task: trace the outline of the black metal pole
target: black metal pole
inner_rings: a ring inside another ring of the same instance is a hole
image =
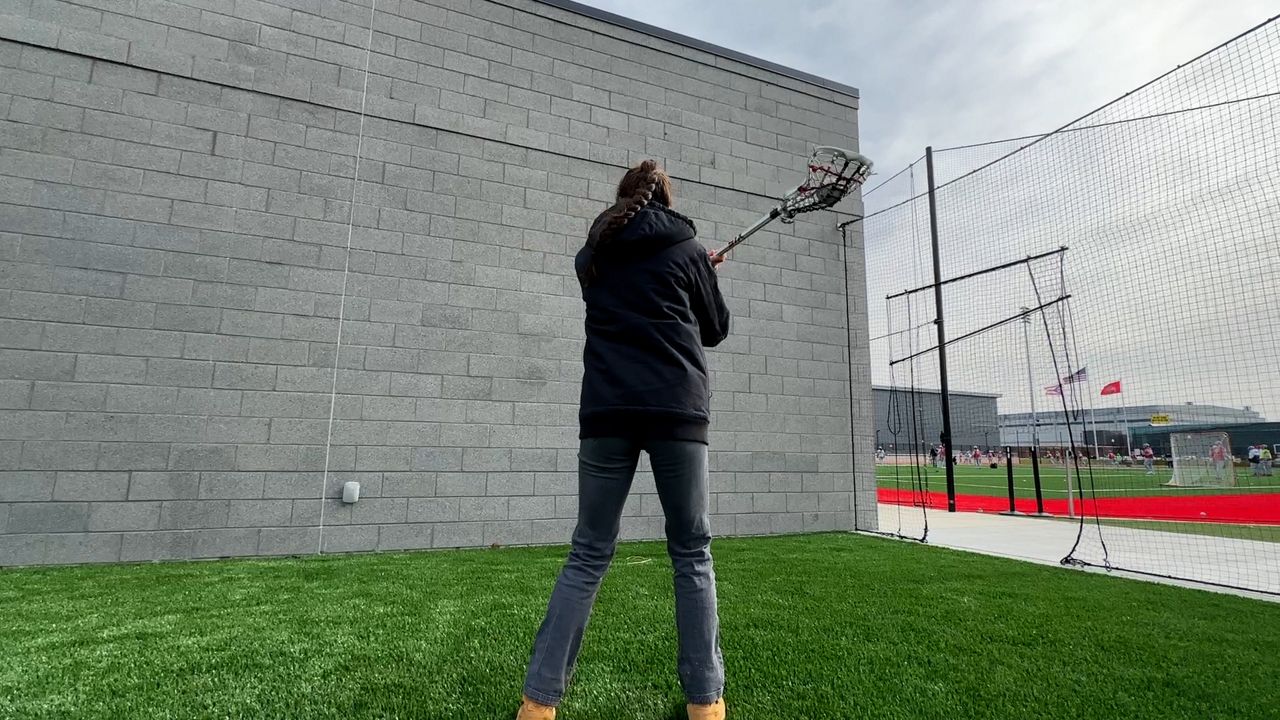
[[[955,468],[951,458],[956,450],[952,445],[952,434],[946,354],[946,340],[944,324],[942,278],[935,192],[935,182],[932,146],[926,148],[926,161],[934,284],[935,305],[938,346],[940,393],[940,401],[943,426],[941,436],[941,441],[946,455],[945,462],[948,508],[948,512],[956,512]]]
[[[1007,478],[1007,487],[1009,506],[1008,514],[1012,515],[1017,513],[1015,498],[1014,469],[1013,466],[1013,452],[1011,446],[1005,446],[1004,451],[1005,451]]]
[[[1043,500],[1040,470],[1039,465],[1038,452],[1039,448],[1033,445],[1032,452],[1032,464],[1037,510],[1038,515],[1045,515]]]

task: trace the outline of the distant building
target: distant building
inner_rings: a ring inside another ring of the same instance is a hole
[[[1150,444],[1157,455],[1165,455],[1171,452],[1171,431],[1188,432],[1221,432],[1227,435],[1230,452],[1239,460],[1247,457],[1249,447],[1256,445],[1265,445],[1273,449],[1273,453],[1280,453],[1280,423],[1272,422],[1254,422],[1252,423],[1212,423],[1189,425],[1165,426],[1143,426],[1132,430],[1132,442],[1140,447],[1144,443]]]
[[[888,453],[908,454],[914,451],[927,455],[929,448],[939,443],[942,429],[940,393],[937,389],[916,389],[873,386],[875,435],[877,447],[883,447]],[[976,445],[984,449],[996,447],[1001,438],[997,405],[998,395],[951,391],[950,396],[950,408],[954,441],[953,448],[967,450]]]
[[[1188,403],[1183,404],[1137,405],[1125,408],[1108,407],[1091,410],[1085,409],[1069,423],[1076,443],[1092,446],[1095,431],[1099,447],[1125,448],[1126,425],[1130,434],[1130,442],[1137,442],[1137,430],[1152,428],[1158,435],[1160,424],[1153,428],[1153,417],[1172,426],[1248,425],[1265,422],[1265,417],[1248,407],[1240,408]],[[1060,404],[1055,409],[1047,408],[1036,413],[1012,413],[1000,415],[1001,443],[1018,447],[1029,447],[1037,433],[1041,446],[1064,447],[1069,444],[1067,427]]]

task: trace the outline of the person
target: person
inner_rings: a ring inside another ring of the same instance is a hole
[[[711,254],[697,243],[694,222],[674,210],[671,179],[650,159],[627,171],[616,190],[616,203],[596,218],[574,263],[586,308],[583,384],[581,388],[578,515],[568,556],[550,597],[547,612],[535,638],[517,720],[552,720],[569,682],[600,583],[614,555],[624,507],[642,450],[648,455],[666,522],[667,547],[673,566],[678,653],[677,668],[691,720],[724,719],[724,673],[711,545],[708,478],[709,378],[704,348],[718,346],[728,335],[730,316],[714,272],[724,257]]]
[[[1117,456],[1114,450],[1109,450],[1107,454],[1107,458],[1113,466],[1118,464]]]
[[[1149,444],[1144,444],[1141,452],[1145,469],[1146,469],[1146,475],[1154,475],[1154,452]]]
[[[882,445],[876,449],[876,457],[878,461],[884,461],[886,457],[886,453]]]
[[[971,452],[971,459],[974,466],[976,467],[981,465],[982,452],[977,446],[973,446]]]
[[[1270,447],[1264,444],[1260,446],[1259,465],[1261,469],[1261,474],[1268,477],[1272,475],[1272,465],[1273,455]]]
[[[1257,445],[1250,445],[1248,451],[1248,459],[1251,469],[1251,476],[1261,476],[1261,467],[1260,463],[1261,451],[1261,446]]]
[[[929,453],[929,464],[932,466],[937,467],[938,447],[936,446],[931,446]]]
[[[1228,453],[1225,447],[1221,441],[1215,441],[1209,453],[1213,466],[1215,478],[1220,484],[1226,481],[1226,470],[1228,458]]]

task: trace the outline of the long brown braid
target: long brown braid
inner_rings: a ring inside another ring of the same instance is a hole
[[[666,187],[659,191],[660,180],[666,180],[665,172],[660,179],[657,164],[654,160],[646,160],[626,173],[620,183],[617,192],[617,204],[614,212],[603,229],[599,233],[601,242],[607,242],[626,226],[635,215],[652,201],[656,194],[669,196],[658,197],[658,201],[670,205],[669,188],[669,180],[665,183]]]
[[[616,194],[617,201],[613,207],[607,211],[603,227],[590,234],[587,244],[593,251],[609,243],[644,208],[653,200],[670,207],[673,199],[670,178],[666,173],[658,168],[656,161],[649,159],[628,170],[620,182]],[[594,277],[594,261],[588,269],[587,279]]]

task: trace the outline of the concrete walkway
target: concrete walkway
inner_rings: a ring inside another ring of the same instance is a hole
[[[1238,585],[1280,593],[1280,544],[1108,526],[1099,531],[1091,522],[1086,527],[1075,557],[1102,565],[1104,541],[1111,564],[1150,573],[1189,575],[1221,585]],[[1077,522],[1028,517],[1013,517],[990,513],[949,513],[931,510],[928,515],[928,543],[950,548],[1062,567],[1059,563],[1075,543],[1078,530]],[[879,508],[881,530],[917,536],[923,524],[919,509],[881,504]],[[1110,571],[1112,575],[1280,602],[1280,596],[1120,571]],[[1083,568],[1088,571],[1108,572],[1098,568]]]

